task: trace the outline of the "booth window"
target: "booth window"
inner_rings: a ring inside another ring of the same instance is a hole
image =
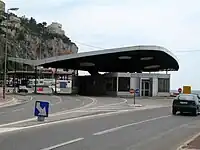
[[[107,77],[106,80],[106,90],[109,91],[117,91],[117,77]]]
[[[158,92],[170,92],[170,79],[168,78],[158,78]]]
[[[130,77],[119,77],[118,80],[119,81],[118,84],[118,91],[122,91],[126,92],[130,90]]]

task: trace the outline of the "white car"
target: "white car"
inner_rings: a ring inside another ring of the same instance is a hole
[[[23,93],[28,93],[28,90],[26,86],[19,86],[18,91],[18,93],[25,92]]]

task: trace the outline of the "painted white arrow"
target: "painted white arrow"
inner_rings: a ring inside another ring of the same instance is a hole
[[[39,113],[39,115],[46,116],[47,115],[46,112],[45,106],[44,108],[41,108],[40,103],[37,103],[36,108],[38,109]]]

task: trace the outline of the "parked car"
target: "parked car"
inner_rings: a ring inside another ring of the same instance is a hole
[[[28,93],[28,90],[26,86],[19,86],[18,91],[18,93]]]
[[[182,115],[182,113],[187,112],[191,113],[196,116],[197,116],[200,111],[200,96],[197,94],[180,94],[173,100],[172,109],[172,114],[175,115],[179,111]]]

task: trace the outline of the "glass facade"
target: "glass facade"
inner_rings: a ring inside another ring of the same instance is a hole
[[[117,91],[117,77],[107,77],[109,78],[105,78],[106,82],[106,90],[109,91]]]
[[[118,91],[121,92],[126,92],[130,90],[130,77],[119,77],[118,80]]]
[[[158,78],[158,92],[170,92],[170,79],[168,78]]]

